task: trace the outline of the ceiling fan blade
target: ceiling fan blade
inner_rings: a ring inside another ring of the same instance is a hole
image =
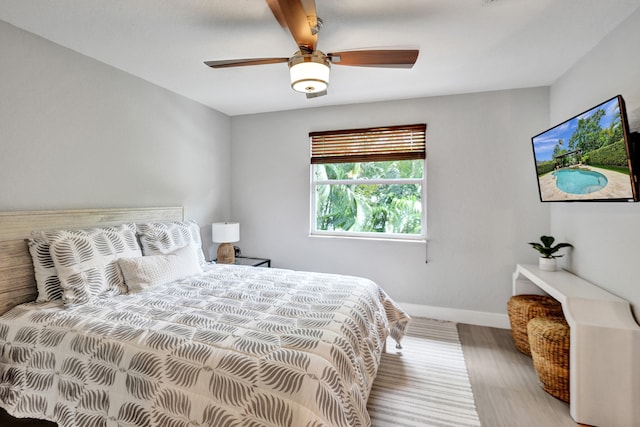
[[[356,50],[354,51],[348,51],[329,53],[327,56],[333,64],[340,65],[370,67],[395,68],[412,68],[416,61],[420,50]]]
[[[285,19],[279,4],[278,0],[266,0],[268,5],[270,8],[274,16],[282,28],[287,28],[287,23]]]
[[[243,66],[262,65],[279,63],[288,62],[289,58],[248,58],[246,59],[220,60],[216,61],[206,61],[203,63],[210,67],[215,68],[223,68]]]
[[[318,18],[317,16],[315,0],[300,0],[303,9],[307,17],[312,34],[315,33],[316,35],[319,30],[318,25]]]
[[[317,25],[317,18],[315,8],[315,2],[307,0],[305,0],[306,7],[313,10],[305,10],[299,0],[266,0],[276,19],[283,28],[288,28],[298,47],[306,47],[313,51],[317,43],[317,32],[311,30]]]

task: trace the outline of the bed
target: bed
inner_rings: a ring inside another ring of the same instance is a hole
[[[62,426],[370,426],[366,403],[388,335],[400,344],[410,318],[382,289],[368,279],[350,276],[231,265],[205,264],[195,242],[173,241],[174,233],[157,233],[148,224],[187,224],[182,208],[0,213],[0,307],[7,311],[0,319],[0,406],[13,416],[48,419]],[[43,230],[52,256],[56,256],[57,273],[67,286],[62,297],[31,303],[44,292],[36,283],[34,271],[44,277],[31,254],[34,230]],[[90,235],[95,245],[120,251],[100,276],[92,273],[98,263],[85,245],[70,251],[67,242],[78,242],[78,232],[53,231],[79,228],[101,231]],[[102,231],[124,233],[123,244]],[[165,272],[179,275],[167,282]],[[136,234],[136,242],[130,241],[132,229]]]

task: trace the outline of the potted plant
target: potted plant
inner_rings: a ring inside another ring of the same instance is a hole
[[[540,253],[539,264],[539,269],[547,271],[555,271],[556,267],[556,262],[555,258],[561,257],[564,255],[556,255],[556,252],[562,248],[569,247],[574,248],[570,243],[559,243],[554,246],[552,246],[555,241],[555,238],[551,236],[543,236],[540,237],[542,244],[535,242],[529,242],[530,245]]]

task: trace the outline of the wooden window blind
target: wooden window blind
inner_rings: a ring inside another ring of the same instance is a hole
[[[364,162],[379,161],[408,160],[422,159],[426,158],[426,124],[408,125],[328,131],[308,133],[311,140],[311,164]]]

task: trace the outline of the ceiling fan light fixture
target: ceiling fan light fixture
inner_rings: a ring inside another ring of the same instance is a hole
[[[291,82],[291,86],[295,91],[308,94],[313,93],[318,93],[326,90],[329,84],[330,62],[324,53],[317,51],[310,53],[297,52],[289,61],[289,65]]]

